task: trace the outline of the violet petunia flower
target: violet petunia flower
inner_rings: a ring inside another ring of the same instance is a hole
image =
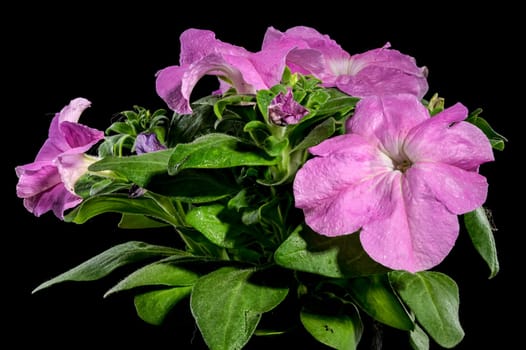
[[[297,124],[309,111],[303,106],[294,100],[292,90],[289,86],[286,93],[280,92],[273,99],[268,107],[268,112],[269,118],[274,124],[283,126],[291,124]]]
[[[481,164],[494,160],[491,144],[481,130],[464,120],[467,116],[467,110],[460,102],[431,117],[426,108],[416,97],[407,95],[375,96],[362,99],[357,105],[354,116],[348,121],[347,128],[348,133],[328,139],[310,149],[314,157],[306,162],[296,175],[293,187],[296,206],[303,210],[307,224],[318,233],[331,237],[351,234],[360,230],[360,239],[364,249],[372,259],[390,268],[414,272],[429,269],[439,264],[447,255],[455,244],[459,231],[458,215],[471,211],[481,206],[486,200],[488,184],[485,177],[477,173]]]
[[[83,98],[75,98],[56,115],[51,122],[47,139],[37,155],[34,162],[15,167],[16,173],[19,179],[16,189],[18,198],[23,198],[25,208],[37,217],[51,210],[58,218],[63,219],[65,210],[75,207],[83,200],[73,192],[74,185],[78,178],[86,172],[89,165],[98,160],[84,153],[100,140],[104,138],[104,132],[77,123],[83,111],[91,105],[90,101]]]
[[[264,38],[262,50],[266,50],[274,47],[284,47],[296,46],[287,52],[286,63],[293,72],[298,72],[304,74],[311,74],[321,80],[324,87],[336,87],[347,94],[358,97],[403,93],[409,93],[421,98],[428,92],[427,67],[418,67],[414,58],[391,48],[389,43],[380,48],[357,54],[351,55],[345,51],[333,40],[329,36],[321,34],[313,28],[302,26],[297,26],[281,32],[272,27],[268,28]]]
[[[285,67],[286,50],[290,50],[291,46],[278,45],[262,52],[251,52],[241,47],[226,43],[217,39],[212,31],[191,28],[183,32],[180,37],[180,59],[179,65],[170,66],[158,71],[156,75],[156,92],[167,104],[169,108],[180,114],[190,114],[192,110],[190,103],[191,94],[198,82],[207,74],[219,77],[219,87],[215,94],[223,93],[232,87],[240,94],[255,94],[257,90],[266,89],[279,83]]]

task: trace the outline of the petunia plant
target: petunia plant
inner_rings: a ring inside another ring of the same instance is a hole
[[[487,264],[490,279],[500,272],[495,243],[485,204],[489,188],[486,177],[479,171],[484,163],[495,161],[494,151],[503,151],[506,139],[490,127],[478,110],[470,111],[458,101],[449,105],[438,95],[428,95],[427,67],[418,66],[415,59],[391,48],[390,44],[364,53],[349,54],[327,35],[301,25],[282,32],[270,26],[258,53],[218,40],[212,31],[191,28],[181,34],[180,63],[158,70],[155,88],[165,107],[154,110],[136,106],[124,112],[103,132],[78,123],[80,115],[91,103],[85,98],[74,99],[54,117],[48,137],[33,163],[17,167],[17,194],[36,217],[50,211],[66,222],[81,224],[96,217],[118,212],[120,229],[155,230],[170,227],[180,244],[172,247],[144,241],[122,242],[34,288],[34,292],[68,281],[90,281],[129,271],[103,297],[133,293],[136,315],[149,324],[161,325],[178,304],[186,303],[206,345],[213,350],[241,349],[257,338],[295,332],[333,349],[358,349],[371,329],[388,327],[407,334],[408,345],[417,350],[429,349],[432,343],[451,349],[461,342],[465,334],[459,319],[459,289],[454,280],[438,269],[464,231],[472,239],[473,247]],[[203,97],[191,99],[196,84],[206,75],[217,76],[218,88]]]

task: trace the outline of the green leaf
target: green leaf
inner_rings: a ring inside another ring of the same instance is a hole
[[[191,310],[200,330],[204,340],[210,349],[221,350],[241,349],[246,345],[252,336],[261,318],[262,314],[271,310],[281,303],[285,298],[288,292],[288,288],[272,285],[273,278],[270,271],[258,271],[251,269],[239,269],[232,267],[224,267],[200,278],[194,286],[190,300]]]
[[[477,109],[477,110],[470,114],[470,115],[466,120],[481,129],[488,138],[493,148],[500,151],[504,150],[505,144],[508,140],[503,136],[495,131],[484,118],[480,117],[479,115],[482,111],[481,109]]]
[[[204,235],[209,240],[220,247],[231,248],[235,247],[237,243],[240,243],[238,239],[241,233],[247,230],[247,228],[239,222],[237,216],[230,217],[230,211],[228,211],[226,207],[220,204],[212,204],[214,205],[196,207],[189,211],[186,216],[186,222]]]
[[[106,129],[106,133],[108,133],[108,134],[112,132],[118,134],[125,134],[135,136],[137,135],[137,131],[133,128],[132,124],[125,122],[115,122]]]
[[[276,163],[276,159],[270,158],[256,148],[242,142],[237,138],[226,134],[218,133],[212,133],[203,136],[188,144],[178,144],[175,148],[169,160],[168,167],[170,175],[174,175],[183,169],[192,168],[226,168],[238,166],[255,165],[272,165]]]
[[[137,241],[132,241],[117,245],[97,255],[60,275],[45,282],[40,285],[31,292],[33,293],[56,284],[68,281],[93,281],[105,277],[119,267],[153,258],[161,258],[177,254],[181,254],[179,250],[165,246],[153,245]]]
[[[381,274],[354,278],[348,281],[348,291],[359,307],[376,320],[392,327],[403,330],[412,330],[414,327],[414,321],[409,317],[408,313],[400,301],[397,295],[393,291],[388,279],[387,274]]]
[[[105,293],[104,298],[115,293],[139,287],[148,286],[192,286],[200,276],[198,274],[173,263],[167,263],[157,262],[145,266],[133,272]],[[181,251],[180,260],[192,257],[187,253]]]
[[[473,211],[463,215],[465,225],[468,233],[475,248],[485,261],[490,269],[489,280],[498,274],[500,267],[497,255],[496,246],[491,223],[489,221],[486,211],[482,206]]]
[[[105,213],[114,212],[128,214],[133,214],[148,215],[159,219],[176,226],[180,224],[173,215],[171,215],[158,205],[156,201],[150,198],[145,197],[131,198],[124,194],[111,194],[92,197],[86,200],[65,216],[64,221],[81,224],[98,215]]]
[[[326,139],[332,135],[336,130],[334,118],[329,118],[324,121],[315,127],[305,136],[301,138],[301,142],[294,147],[293,151],[301,150],[306,149],[313,146],[318,144]]]
[[[153,152],[138,155],[122,157],[106,157],[96,162],[89,166],[89,171],[112,171],[126,178],[141,187],[145,187],[148,183],[151,177],[157,174],[167,173],[168,161],[173,151],[172,149]]]
[[[134,302],[137,313],[140,318],[146,322],[153,325],[161,325],[166,317],[176,304],[185,298],[189,296],[192,290],[192,286],[185,287],[181,287],[158,290],[150,291],[134,296]]]
[[[281,244],[275,252],[274,258],[277,264],[291,269],[313,273],[325,276],[338,278],[347,277],[354,277],[378,273],[385,273],[389,270],[371,259],[365,252],[362,247],[359,240],[359,233],[355,233],[343,236],[331,238],[317,234],[308,228],[300,226]]]
[[[312,310],[304,307],[300,313],[300,320],[307,331],[318,341],[334,349],[357,349],[363,330],[363,326],[358,312],[354,306],[348,303],[342,306],[339,312],[335,313],[331,313],[326,310]]]
[[[124,213],[126,214],[122,214],[120,222],[118,223],[118,227],[124,229],[139,229],[154,228],[171,226],[165,222],[155,220],[147,216],[138,214],[128,214]]]
[[[230,177],[223,171],[212,169],[187,169],[174,176],[157,176],[147,187],[147,189],[159,194],[171,197],[174,199],[191,203],[202,203],[214,201],[221,199],[239,192],[241,187]]]
[[[325,90],[330,93],[330,98],[322,105],[317,109],[316,114],[319,115],[329,115],[340,118],[348,115],[355,107],[355,106],[360,99],[359,98],[350,96],[342,92],[337,89],[334,88]]]
[[[85,199],[98,194],[110,193],[119,191],[129,189],[131,185],[127,182],[121,179],[117,179],[104,177],[89,173],[85,173],[76,181],[74,190],[76,194]]]
[[[410,331],[409,334],[409,342],[411,346],[414,350],[429,350],[430,345],[429,342],[429,338],[422,328],[417,325],[419,324],[415,324],[415,326],[414,330]]]
[[[232,95],[219,99],[214,105],[214,113],[218,118],[222,118],[225,111],[229,106],[241,105],[245,107],[250,106],[255,107],[256,103],[254,97],[250,95],[239,95]]]
[[[389,273],[389,278],[394,288],[401,298],[408,306],[415,315],[416,319],[427,333],[441,346],[447,348],[451,348],[457,345],[464,337],[464,332],[460,324],[459,317],[459,292],[456,283],[449,277],[443,273],[431,271],[423,271],[412,274],[404,271],[393,271]]]

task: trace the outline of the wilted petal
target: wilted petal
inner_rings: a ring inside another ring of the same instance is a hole
[[[408,136],[404,150],[407,155],[415,161],[429,161],[445,163],[459,167],[466,170],[477,170],[479,165],[486,162],[494,160],[492,147],[488,139],[479,128],[467,122],[462,121],[467,117],[468,110],[462,104],[458,103],[441,112],[432,118],[415,128]]]
[[[389,215],[364,225],[360,234],[361,243],[364,249],[372,259],[394,270],[405,270],[411,272],[415,272],[429,269],[439,264],[448,255],[455,243],[459,232],[459,226],[457,216],[448,211],[444,205],[433,198],[433,196],[422,182],[413,183],[408,181],[406,177],[399,177],[401,181],[393,182],[391,197],[395,209]]]

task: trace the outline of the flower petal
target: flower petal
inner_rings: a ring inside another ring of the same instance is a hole
[[[459,232],[459,226],[457,216],[452,213],[430,193],[424,182],[419,181],[417,176],[403,176],[401,181],[393,183],[392,199],[394,210],[387,216],[370,222],[363,226],[360,237],[363,248],[374,260],[394,270],[405,270],[413,273],[432,268],[440,263],[448,255],[455,243]],[[412,171],[410,168],[406,174]]]
[[[426,186],[436,199],[447,207],[453,214],[463,214],[479,207],[486,201],[488,189],[488,184],[485,177],[475,172],[462,169],[457,167],[442,163],[421,162],[413,165],[409,174],[413,177],[417,177],[426,184]]]
[[[26,198],[24,200],[24,205],[27,210],[38,217],[51,210],[59,219],[64,220],[64,212],[68,209],[73,208],[83,201],[81,198],[68,192],[63,184],[59,183],[50,189],[35,196]]]
[[[98,160],[97,158],[88,156],[82,153],[77,153],[73,154],[64,154],[56,158],[56,164],[61,181],[64,185],[67,190],[73,194],[75,194],[74,188],[75,184],[80,177],[88,171],[88,167],[96,161]]]
[[[423,67],[418,67],[414,58],[393,49],[389,49],[389,43],[383,47],[368,51],[364,53],[353,55],[347,65],[347,74],[340,74],[336,86],[343,91],[353,96],[362,97],[373,95],[408,93],[413,95],[420,99],[427,93],[429,87],[427,80],[427,68]]]
[[[184,31],[180,36],[180,66],[185,66],[190,65],[212,54],[224,54],[247,57],[251,55],[251,53],[242,47],[223,42],[217,39],[214,31],[191,28]]]
[[[493,150],[488,139],[480,129],[470,123],[462,121],[467,117],[467,109],[462,104],[458,103],[441,112],[432,118],[420,125],[410,132],[407,138],[404,150],[408,157],[414,161],[429,161],[445,163],[459,167],[466,170],[476,170],[480,164],[494,160]]]
[[[372,96],[361,99],[357,104],[354,116],[349,119],[346,125],[347,133],[353,133],[361,135],[365,137],[373,144],[382,149],[392,156],[398,155],[402,145],[407,135],[411,129],[429,118],[429,114],[425,106],[415,96],[408,94],[381,96]]]
[[[59,113],[59,124],[60,124],[66,121],[73,123],[77,123],[80,117],[84,110],[91,106],[91,102],[85,98],[79,97],[71,100],[69,104],[62,109]]]
[[[65,151],[70,153],[73,152],[77,153],[82,152],[88,151],[91,147],[104,138],[104,132],[84,125],[70,122],[64,122],[59,125],[63,134],[63,138],[67,141],[69,148]]]
[[[19,180],[16,187],[17,196],[20,198],[26,198],[34,196],[51,188],[60,182],[60,177],[56,167],[49,162],[36,162],[25,165],[16,167],[15,170]]]
[[[324,155],[309,159],[296,174],[293,186],[296,207],[303,209],[307,224],[320,234],[331,236],[346,234],[356,231],[361,225],[377,216],[382,216],[385,210],[389,210],[389,199],[384,192],[389,189],[390,175],[384,176],[386,174],[400,174],[391,171],[389,159],[375,148],[370,146],[360,135],[342,135],[328,139],[311,149],[314,155]]]
[[[189,103],[190,93],[186,92],[186,94],[181,90],[183,76],[187,69],[186,65],[182,67],[178,66],[170,66],[161,70],[156,73],[156,92],[165,102],[169,108],[181,114],[191,114],[192,110]]]
[[[156,89],[158,94],[167,104],[171,109],[181,114],[191,114],[192,110],[190,104],[190,96],[194,88],[202,77],[206,75],[213,75],[220,76],[228,80],[228,83],[236,89],[239,94],[251,94],[255,93],[255,88],[259,89],[267,87],[261,79],[261,77],[248,58],[244,57],[228,56],[223,56],[216,54],[211,54],[188,66],[179,67],[175,66],[168,67],[158,72],[156,80]]]

